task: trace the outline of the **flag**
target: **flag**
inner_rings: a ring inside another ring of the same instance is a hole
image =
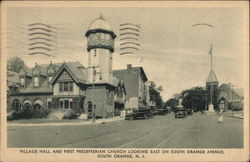
[[[212,55],[212,45],[211,43],[211,47],[209,51],[209,55]]]

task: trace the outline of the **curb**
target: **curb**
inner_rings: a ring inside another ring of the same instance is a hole
[[[18,126],[16,127],[21,126],[27,127],[42,126],[65,126],[82,125],[90,125],[99,124],[103,124],[107,123],[112,122],[123,120],[125,119],[121,118],[116,118],[114,119],[110,118],[112,119],[102,120],[100,118],[99,122],[98,119],[97,119],[94,124],[92,121],[79,122],[73,123],[75,122],[66,123],[68,122],[60,123],[34,123],[36,124],[32,123],[33,124],[29,123],[7,123],[7,126]]]
[[[227,115],[229,117],[241,119],[244,119],[244,117],[237,116]]]

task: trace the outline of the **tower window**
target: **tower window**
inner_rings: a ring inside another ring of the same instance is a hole
[[[100,36],[101,39],[105,39],[105,34],[103,33],[101,33]]]
[[[109,40],[110,39],[110,35],[108,34],[106,34],[105,37],[106,40]]]

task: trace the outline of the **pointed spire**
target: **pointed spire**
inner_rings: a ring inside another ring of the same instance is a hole
[[[105,20],[102,14],[102,13],[101,11],[99,18],[99,19],[104,20]]]
[[[209,83],[214,82],[218,82],[216,75],[214,71],[215,70],[211,70],[208,77],[206,82]]]

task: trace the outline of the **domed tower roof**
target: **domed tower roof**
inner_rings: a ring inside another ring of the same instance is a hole
[[[100,17],[93,21],[90,25],[88,30],[101,29],[103,29],[109,31],[113,31],[112,28],[108,22],[103,18],[102,14],[101,13]]]
[[[107,33],[111,35],[113,39],[116,37],[115,33],[114,33],[112,28],[108,22],[103,18],[102,14],[98,17],[100,18],[95,19],[90,25],[87,32],[86,32],[85,36],[87,37],[92,33],[102,32],[103,33]]]

